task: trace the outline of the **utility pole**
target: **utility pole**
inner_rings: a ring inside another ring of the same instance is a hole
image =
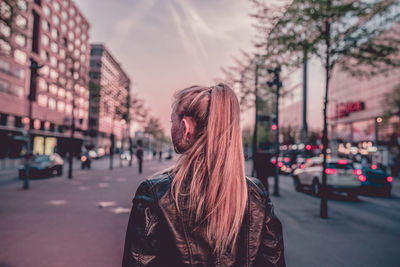
[[[76,81],[74,77],[74,60],[72,60],[72,65],[71,72],[74,83],[72,89],[72,112],[71,125],[70,144],[70,148],[68,160],[69,161],[68,178],[71,179],[72,179],[73,175],[72,176],[73,166],[73,162],[74,142],[75,122],[75,114],[74,116],[75,110],[75,89]]]
[[[268,69],[268,73],[272,74],[273,73],[274,75],[273,80],[267,82],[268,86],[271,87],[275,86],[276,88],[276,111],[275,109],[276,117],[276,132],[275,143],[276,148],[275,155],[276,162],[275,169],[274,190],[273,195],[275,196],[279,196],[279,168],[278,166],[280,150],[279,139],[279,108],[280,90],[281,86],[282,88],[282,83],[280,79],[280,77],[281,67],[279,66],[274,69]]]
[[[28,104],[29,102],[28,111],[29,124],[28,126],[26,139],[27,153],[25,157],[25,175],[23,183],[23,189],[29,189],[30,187],[29,183],[30,171],[30,165],[33,154],[32,150],[31,137],[32,118],[32,114],[33,102],[36,101],[37,83],[37,74],[38,70],[44,65],[39,66],[36,60],[30,57],[30,72],[31,70],[30,79],[30,92],[28,96]]]
[[[308,136],[307,113],[307,71],[308,59],[307,52],[305,49],[303,59],[303,111],[302,130],[302,142],[305,143]]]

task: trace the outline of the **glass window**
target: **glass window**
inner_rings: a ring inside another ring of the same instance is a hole
[[[51,35],[53,39],[58,39],[59,35],[58,31],[57,30],[53,28],[51,31]]]
[[[60,10],[60,6],[58,2],[54,1],[54,2],[53,6],[56,11],[59,12]]]
[[[66,92],[65,96],[68,101],[70,101],[72,98],[72,93],[70,91],[66,91]]]
[[[10,87],[9,83],[1,79],[0,80],[0,91],[4,92],[8,92],[9,87]]]
[[[68,114],[72,114],[72,108],[71,104],[66,104],[65,107],[65,113]]]
[[[23,47],[25,47],[26,43],[26,38],[25,36],[21,34],[17,34],[16,36],[15,34],[15,43],[20,46]]]
[[[71,7],[69,11],[71,15],[75,15],[76,13],[75,9],[72,7]]]
[[[18,0],[17,5],[20,9],[26,11],[27,9],[27,4],[25,0]]]
[[[50,62],[51,66],[56,67],[57,65],[57,59],[53,56],[50,57]]]
[[[66,68],[64,63],[60,62],[59,64],[59,68],[60,72],[63,72],[61,73],[65,72],[65,70]]]
[[[48,66],[46,65],[44,66],[40,69],[39,68],[39,73],[44,76],[46,77],[48,76],[50,71]]]
[[[38,96],[38,104],[41,106],[46,107],[47,105],[48,97],[46,95],[40,94]]]
[[[1,59],[0,60],[0,71],[8,73],[10,70],[10,63]]]
[[[76,19],[79,24],[82,20],[82,17],[81,16],[77,16],[77,18]]]
[[[61,31],[64,33],[66,33],[67,29],[67,26],[65,24],[61,24]]]
[[[57,104],[57,111],[62,112],[64,112],[65,104],[64,102],[60,101],[58,101]]]
[[[41,50],[40,55],[41,59],[43,59],[45,61],[49,60],[48,59],[48,54],[45,50]]]
[[[80,54],[80,52],[77,48],[74,52],[74,56],[77,58],[79,58]]]
[[[26,53],[20,50],[16,49],[14,52],[14,58],[16,62],[20,64],[25,65],[27,58],[27,57]]]
[[[68,46],[68,51],[72,52],[74,48],[73,44],[71,43],[69,43]]]
[[[76,37],[75,36],[73,32],[71,30],[68,34],[69,39],[72,40]]]
[[[26,28],[27,24],[27,19],[21,15],[19,13],[16,17],[15,22],[17,26],[22,28]]]
[[[51,69],[50,72],[50,78],[55,80],[56,79],[57,79],[59,75],[57,71],[53,69]]]
[[[86,56],[82,54],[81,57],[81,61],[84,62],[85,62]]]
[[[0,21],[0,31],[5,37],[9,37],[11,32],[11,30],[10,28],[4,21]]]
[[[50,25],[46,20],[42,20],[42,29],[46,31],[49,31],[50,29]]]
[[[63,11],[62,11],[61,15],[64,20],[67,20],[68,19],[68,15],[67,12]]]
[[[59,17],[57,16],[53,16],[53,22],[57,27],[59,25],[60,21]]]
[[[64,7],[68,7],[69,5],[69,1],[68,0],[64,0],[63,3]]]
[[[51,15],[51,11],[49,7],[45,5],[43,7],[43,11],[45,15],[45,16],[50,17]]]
[[[71,19],[69,22],[69,24],[70,28],[74,28],[75,26],[75,21]]]
[[[57,95],[57,91],[58,89],[56,85],[54,84],[50,84],[49,87],[49,92],[55,95]]]
[[[50,41],[49,42],[49,37],[48,39],[47,35],[42,35],[41,40],[42,44],[46,46],[48,46]]]
[[[15,86],[14,89],[13,93],[15,93],[13,94],[19,97],[23,97],[24,95],[24,88],[20,86]]]
[[[1,17],[6,18],[4,19],[9,19],[11,16],[11,7],[4,1],[3,0],[0,4],[0,13]]]
[[[47,81],[46,83],[45,79],[39,77],[38,80],[38,86],[40,91],[45,91],[43,92],[47,91]]]
[[[60,98],[64,98],[65,96],[65,89],[61,88],[60,87],[58,91],[58,95]]]
[[[79,47],[81,43],[80,39],[76,39],[75,42],[75,46],[78,47]]]
[[[78,36],[81,32],[81,28],[80,27],[76,27],[76,30],[75,30]]]
[[[54,110],[55,108],[56,110],[56,100],[51,98],[48,99],[48,104],[49,108]]]
[[[25,77],[25,73],[24,69],[17,67],[15,67],[14,74],[15,72],[15,77],[19,78],[17,79],[23,80]]]
[[[58,45],[54,42],[52,42],[51,45],[51,50],[55,53],[59,52],[58,51]]]
[[[59,53],[61,58],[64,59],[65,59],[66,53],[65,55],[65,50],[64,49],[60,49]]]

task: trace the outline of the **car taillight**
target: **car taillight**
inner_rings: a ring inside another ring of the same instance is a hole
[[[285,157],[284,160],[284,162],[289,162],[290,159],[287,157]]]
[[[392,182],[393,180],[394,179],[390,176],[387,177],[387,182]]]
[[[371,165],[371,169],[376,170],[377,169],[377,165]]]
[[[353,170],[353,173],[356,175],[362,175],[362,170],[358,169],[354,169],[356,170]]]
[[[325,171],[326,174],[335,174],[337,172],[336,169],[328,168],[326,168]]]
[[[278,162],[278,167],[282,167],[283,166],[283,162]]]
[[[272,160],[271,161],[272,164],[276,164],[276,160],[274,159]]]
[[[304,163],[303,165],[302,163],[300,167],[302,168],[300,169],[302,169],[306,168],[305,167]]]
[[[338,164],[342,165],[346,165],[347,164],[347,160],[340,160],[339,159]]]
[[[363,175],[359,175],[358,178],[361,182],[365,182],[366,181],[366,177]]]

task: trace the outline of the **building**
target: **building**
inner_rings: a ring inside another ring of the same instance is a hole
[[[102,44],[92,44],[90,54],[90,101],[89,124],[89,133],[91,138],[90,145],[100,148],[104,148],[107,152],[113,146],[117,148],[122,147],[123,143],[128,142],[128,127],[127,123],[128,115],[128,105],[130,89],[130,80],[128,76],[117,61],[111,54],[109,50]]]
[[[89,68],[89,24],[72,0],[3,0],[0,4],[1,19],[0,24],[0,117],[0,135],[1,157],[7,156],[16,157],[23,153],[24,141],[16,140],[15,136],[22,135],[31,124],[33,149],[34,153],[43,154],[50,154],[56,150],[63,155],[70,149],[71,128],[75,130],[73,142],[79,149],[87,131],[89,100],[88,78]],[[35,73],[30,71],[31,60],[36,61],[41,68]],[[32,120],[29,122],[29,103],[28,98],[32,88]]]

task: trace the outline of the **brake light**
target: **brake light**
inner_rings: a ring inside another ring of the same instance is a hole
[[[336,169],[328,168],[326,168],[325,171],[326,174],[335,174],[337,172]]]
[[[361,182],[365,182],[366,181],[366,177],[363,175],[359,175],[359,177],[358,177]]]
[[[373,164],[375,165],[371,165],[371,169],[373,169],[373,170],[377,169],[377,165]]]
[[[87,157],[86,156],[82,156],[81,159],[82,161],[86,161],[87,159]]]
[[[302,169],[306,168],[305,167],[304,163],[303,165],[302,163],[300,167],[302,168],[300,169]]]
[[[283,166],[283,162],[278,162],[278,167],[282,167]]]
[[[289,162],[290,159],[287,157],[285,157],[284,160],[285,162]]]
[[[356,170],[353,170],[353,173],[356,175],[362,175],[362,170],[358,169],[354,169]]]
[[[340,160],[339,159],[338,164],[342,165],[346,165],[347,164],[347,160]]]
[[[276,160],[274,159],[270,161],[273,163],[271,164],[276,164]]]
[[[307,163],[311,162],[311,159],[309,157],[306,161]]]
[[[389,183],[393,181],[393,178],[390,176],[387,177],[387,182],[389,182]]]

